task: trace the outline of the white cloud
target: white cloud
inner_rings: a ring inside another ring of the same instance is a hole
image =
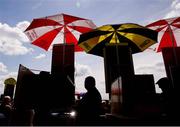
[[[23,22],[19,22],[16,26],[18,28],[22,31],[25,31],[26,29],[30,24],[28,21],[21,21]]]
[[[85,76],[91,74],[91,68],[89,66],[80,64],[76,64],[75,67],[76,67],[75,70],[75,76],[80,77],[81,76]]]
[[[174,0],[171,5],[171,7],[176,9],[180,9],[180,1],[178,0]]]
[[[7,67],[8,66],[4,65],[1,61],[0,64],[0,72],[8,72]]]
[[[26,36],[23,32],[23,31],[28,24],[30,24],[26,21],[22,21],[24,22],[20,22],[15,26],[17,27],[12,27],[7,24],[4,24],[0,23],[0,52],[6,55],[22,55],[26,54],[30,52],[32,52],[32,48],[28,48],[24,46],[25,42],[28,42],[28,38]]]
[[[162,77],[165,77],[166,75],[164,64],[163,62],[151,63],[153,62],[145,63],[146,62],[142,63],[138,62],[139,63],[136,63],[135,69],[135,73],[138,74],[153,74],[155,79],[155,82]],[[146,60],[145,57],[144,60]]]
[[[176,17],[180,15],[180,0],[173,0],[172,5],[171,3],[171,8],[170,12],[166,14],[164,18],[169,18]]]
[[[34,58],[37,59],[41,59],[46,57],[46,55],[41,53],[39,55]]]

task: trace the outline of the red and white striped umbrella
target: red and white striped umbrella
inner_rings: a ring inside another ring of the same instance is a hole
[[[171,18],[167,19],[159,20],[146,26],[147,27],[154,30],[158,31],[158,46],[155,50],[158,52],[160,52],[163,47],[179,47],[180,45],[180,17],[174,17],[176,18]]]
[[[52,49],[52,45],[54,44],[63,43],[73,43],[75,46],[75,51],[82,51],[82,49],[77,45],[80,34],[83,33],[88,32],[93,29],[97,27],[96,26],[91,20],[73,16],[65,14],[59,14],[51,16],[50,16],[34,19],[27,29],[26,28],[25,33],[29,39],[32,43],[33,44],[42,48],[46,50]]]

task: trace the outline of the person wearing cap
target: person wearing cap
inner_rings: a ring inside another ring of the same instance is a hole
[[[160,108],[161,106],[162,117],[169,119],[171,119],[173,117],[174,113],[173,109],[174,107],[174,99],[175,99],[173,95],[173,89],[172,85],[170,81],[167,77],[164,77],[160,79],[155,83],[158,84],[159,88],[161,88],[162,92],[160,95],[160,106],[161,104]]]

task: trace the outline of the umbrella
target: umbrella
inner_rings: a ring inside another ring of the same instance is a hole
[[[55,15],[39,18],[33,20],[32,22],[25,31],[25,33],[31,42],[35,45],[46,50],[52,49],[52,45],[54,44],[63,43],[73,43],[75,46],[75,51],[82,51],[82,47],[81,49],[77,44],[79,37],[80,34],[83,33],[87,32],[96,27],[94,23],[91,20],[73,16],[65,14],[59,14]]]
[[[163,47],[175,47],[180,46],[180,28],[179,30],[180,26],[180,17],[174,17],[176,18],[171,18],[167,19],[159,20],[150,24],[145,27],[147,27],[153,30],[157,30],[155,31],[159,32],[158,35],[158,39],[159,43],[157,44],[159,44],[156,49],[157,52],[160,52]]]
[[[16,80],[13,78],[7,78],[4,82],[5,85],[9,85],[7,84],[12,85],[16,85]]]
[[[79,42],[78,41],[79,46],[83,48],[87,53],[94,54],[99,56],[103,56],[103,49],[107,43],[116,44],[127,44],[131,47],[132,53],[136,53],[144,50],[153,44],[157,42],[157,32],[153,30],[151,30],[145,27],[141,26],[137,24],[130,23],[126,23],[124,24],[105,25],[100,27],[99,27],[91,31],[80,35]]]

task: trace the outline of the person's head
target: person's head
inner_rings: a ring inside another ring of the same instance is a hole
[[[3,99],[3,104],[10,104],[11,102],[11,97],[9,96],[4,96]]]
[[[95,88],[95,83],[96,85],[95,80],[95,78],[91,76],[89,76],[85,78],[85,88],[88,90]]]
[[[164,77],[160,79],[155,83],[158,84],[159,88],[162,88],[160,89],[164,92],[170,90],[171,86],[170,80],[166,77]]]

